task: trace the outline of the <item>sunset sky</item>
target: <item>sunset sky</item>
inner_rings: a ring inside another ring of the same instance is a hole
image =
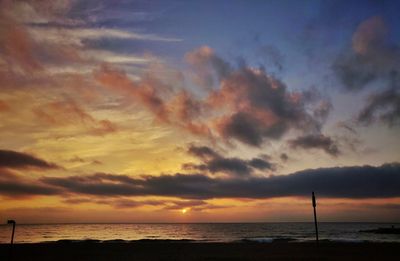
[[[221,222],[312,221],[311,190],[317,194],[320,221],[399,221],[400,215],[400,1],[310,1],[198,1],[92,0],[20,1],[0,0],[0,220],[15,219],[20,223],[93,222]]]

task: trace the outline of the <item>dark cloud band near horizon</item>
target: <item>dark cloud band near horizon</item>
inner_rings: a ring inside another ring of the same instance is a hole
[[[28,154],[27,153],[17,152],[9,150],[0,150],[0,168],[13,168],[17,169],[22,168],[28,168],[49,169],[53,169],[58,168],[60,167],[53,163],[50,163],[44,160]]]
[[[311,191],[315,191],[320,197],[335,198],[351,198],[355,199],[372,198],[387,198],[400,197],[400,163],[391,163],[378,166],[360,166],[311,169],[301,171],[286,175],[273,175],[269,177],[250,177],[246,179],[238,178],[214,178],[201,174],[182,174],[154,176],[143,176],[138,178],[122,175],[99,173],[86,176],[52,177],[43,177],[33,182],[28,183],[20,179],[0,179],[0,195],[12,196],[55,195],[63,196],[68,195],[79,195],[103,197],[136,196],[160,196],[187,199],[239,198],[247,198],[260,199],[280,197],[303,196],[309,196]],[[20,190],[22,183],[25,186]]]

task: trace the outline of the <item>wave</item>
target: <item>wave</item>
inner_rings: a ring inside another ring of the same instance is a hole
[[[296,241],[298,240],[294,238],[284,237],[278,237],[274,238],[270,237],[258,237],[256,238],[245,238],[240,241],[243,242],[247,242],[264,243],[282,242],[291,242]]]
[[[331,238],[333,239],[329,239],[326,241],[332,242],[349,243],[364,243],[369,241],[359,239],[355,239],[343,238]]]

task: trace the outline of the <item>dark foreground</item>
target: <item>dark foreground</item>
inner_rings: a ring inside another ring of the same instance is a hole
[[[315,243],[289,243],[285,242],[267,243],[201,243],[179,242],[157,242],[111,243],[81,242],[77,243],[65,242],[59,243],[21,244],[16,244],[13,248],[12,259],[9,258],[9,246],[5,244],[0,244],[0,260],[70,260],[93,260],[97,261],[108,260],[137,260],[141,261],[154,260],[273,260],[400,260],[400,243],[342,243],[322,242],[317,250]]]

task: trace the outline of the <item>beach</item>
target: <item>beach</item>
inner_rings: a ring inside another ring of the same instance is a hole
[[[143,240],[134,242],[112,241],[108,242],[90,241],[64,241],[45,243],[14,244],[11,259],[9,244],[0,244],[0,260],[93,260],[97,261],[106,260],[146,260],[150,261],[163,260],[275,260],[400,260],[400,243],[356,243],[320,242],[319,247],[313,242],[284,242],[262,243],[249,242],[211,243],[183,241]]]

